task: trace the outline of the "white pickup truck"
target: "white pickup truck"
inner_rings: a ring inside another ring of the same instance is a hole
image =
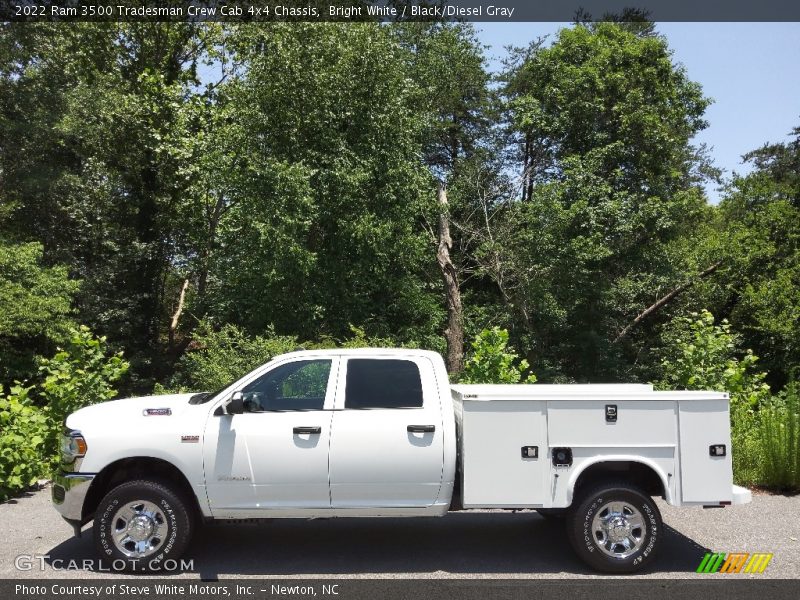
[[[664,534],[655,495],[672,505],[715,507],[750,502],[750,492],[732,484],[728,398],[723,392],[655,391],[648,385],[450,385],[442,358],[434,352],[392,349],[297,351],[281,355],[218,392],[156,396],[118,400],[84,408],[67,417],[62,447],[62,471],[53,479],[52,496],[56,508],[80,536],[81,527],[92,519],[97,552],[115,568],[153,571],[183,554],[197,525],[213,519],[409,516],[440,516],[457,509],[534,509],[547,518],[565,518],[568,537],[579,556],[598,571],[631,573],[650,563]]]

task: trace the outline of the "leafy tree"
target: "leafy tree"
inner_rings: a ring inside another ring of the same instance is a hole
[[[436,334],[442,316],[438,294],[429,283],[432,263],[421,219],[430,214],[434,199],[424,191],[429,181],[419,159],[420,119],[400,49],[387,28],[372,24],[271,24],[265,27],[239,29],[231,44],[248,70],[226,90],[238,125],[225,130],[225,147],[236,148],[242,164],[220,178],[219,199],[228,207],[218,229],[217,251],[209,281],[225,283],[209,291],[209,313],[215,320],[235,322],[254,334],[273,324],[277,333],[292,333],[302,339],[346,336],[353,322],[373,336],[397,335],[404,339],[428,340]]]
[[[699,183],[705,166],[701,152],[689,143],[693,135],[707,125],[702,117],[709,101],[703,96],[699,85],[689,80],[683,68],[673,63],[665,38],[608,22],[561,30],[551,47],[538,44],[518,52],[505,76],[508,126],[521,168],[521,202],[509,202],[502,218],[495,219],[492,238],[479,250],[483,270],[497,284],[525,334],[521,338],[533,363],[550,379],[607,380],[631,375],[625,371],[648,340],[647,321],[628,327],[658,298],[711,266],[695,267],[666,250],[675,240],[691,234],[706,209]]]
[[[65,339],[72,322],[71,300],[78,289],[78,282],[69,279],[66,267],[60,265],[49,267],[42,265],[42,245],[35,242],[19,244],[7,243],[0,239],[0,393],[4,384],[9,384],[16,379],[23,380],[33,375],[35,371],[35,356],[51,351],[55,344]]]
[[[95,329],[108,332],[113,344],[124,341],[135,364],[134,386],[145,385],[164,361],[154,360],[166,321],[164,313],[167,278],[180,237],[175,231],[182,226],[176,209],[186,199],[188,183],[183,171],[192,157],[185,151],[186,138],[194,134],[185,115],[197,105],[197,64],[203,61],[214,42],[216,26],[159,23],[115,24],[86,23],[64,28],[53,24],[5,25],[0,50],[0,121],[8,127],[0,127],[0,175],[11,209],[4,214],[0,229],[23,239],[37,239],[43,243],[45,263],[66,263],[83,284],[77,297],[78,317]]]
[[[442,280],[447,320],[444,335],[447,345],[445,359],[449,371],[455,374],[463,369],[465,327],[461,285],[469,263],[465,240],[458,229],[469,220],[479,202],[478,191],[486,178],[485,172],[497,167],[500,162],[491,160],[491,150],[493,115],[492,104],[496,96],[491,89],[482,48],[471,25],[460,23],[405,23],[392,29],[401,45],[407,49],[408,75],[417,85],[416,103],[423,118],[421,138],[423,159],[435,181],[438,216],[436,228],[429,226],[430,236],[436,247],[435,254]]]
[[[790,143],[770,145],[745,156],[754,162],[756,170],[748,176],[734,178],[719,208],[722,225],[720,237],[725,240],[729,269],[726,277],[708,291],[708,297],[716,303],[752,348],[762,357],[762,363],[769,372],[770,382],[779,389],[797,377],[800,360],[800,297],[797,292],[800,287],[800,205],[797,201],[798,165],[800,161],[800,132],[796,132],[797,138]]]
[[[783,194],[791,203],[796,208],[800,207],[800,127],[795,127],[792,132],[794,139],[784,143],[767,144],[744,155],[743,159],[752,163],[758,173],[765,173],[776,185],[781,187]]]

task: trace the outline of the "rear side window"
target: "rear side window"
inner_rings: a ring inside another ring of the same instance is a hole
[[[347,369],[345,399],[345,408],[356,409],[385,408],[418,408],[423,406],[423,399],[421,379],[418,367],[413,361],[401,360],[350,359],[347,363]]]

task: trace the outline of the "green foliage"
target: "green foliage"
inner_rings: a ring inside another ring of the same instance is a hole
[[[296,337],[277,335],[271,327],[263,335],[250,335],[240,328],[228,323],[217,330],[208,322],[201,322],[194,335],[193,347],[182,356],[176,368],[175,374],[166,385],[156,385],[156,393],[165,393],[189,391],[214,391],[222,388],[278,355],[302,348],[307,349],[330,348],[395,347],[399,345],[392,340],[387,338],[368,337],[362,328],[350,326],[350,337],[343,340],[336,340],[330,337],[324,337],[319,341],[301,344]]]
[[[216,169],[211,198],[224,202],[215,231],[216,241],[209,258],[209,315],[217,322],[234,322],[255,334],[274,324],[276,332],[296,334],[300,340],[347,337],[350,323],[358,323],[373,337],[425,338],[437,331],[442,313],[436,289],[429,285],[434,254],[420,220],[429,215],[436,196],[420,158],[420,138],[424,125],[422,109],[416,105],[416,88],[405,70],[407,56],[389,29],[371,24],[272,24],[238,28],[233,39],[238,59],[250,65],[246,72],[227,87],[225,108],[232,116],[230,125],[218,130],[217,147],[231,150]]]
[[[475,252],[483,271],[500,286],[514,315],[523,343],[532,350],[538,364],[547,365],[546,378],[591,381],[630,378],[625,368],[639,358],[639,347],[647,344],[647,330],[619,343],[614,341],[618,333],[653,302],[654,290],[667,290],[688,279],[696,267],[685,257],[667,251],[674,239],[691,235],[704,211],[704,198],[697,179],[705,163],[701,152],[691,146],[691,137],[706,126],[702,116],[709,102],[680,66],[674,64],[665,39],[611,23],[562,29],[552,45],[535,44],[512,55],[511,67],[504,75],[508,126],[522,177],[521,202],[508,202]]]
[[[800,205],[797,185],[800,175],[796,170],[793,179],[791,174],[764,164],[765,154],[774,153],[776,164],[794,154],[795,164],[800,164],[800,131],[795,142],[761,150],[761,159],[755,162],[764,169],[735,179],[720,207],[730,264],[729,275],[715,291],[719,305],[729,312],[731,322],[763,360],[763,365],[770,373],[770,383],[779,388],[797,377],[800,363],[800,229]]]
[[[465,364],[465,369],[459,381],[463,383],[495,383],[499,384],[532,383],[536,382],[536,377],[532,372],[523,378],[524,373],[529,369],[528,362],[524,359],[518,361],[518,354],[508,345],[509,335],[507,330],[494,327],[480,332],[471,344],[472,352]]]
[[[758,359],[749,349],[741,359],[735,357],[738,338],[731,330],[730,324],[725,320],[716,325],[714,317],[707,309],[700,313],[693,313],[688,317],[680,317],[675,321],[673,331],[667,335],[667,346],[662,366],[664,373],[661,385],[666,388],[717,390],[728,392],[745,406],[754,407],[769,394],[769,386],[763,382],[764,373],[753,372]]]
[[[734,477],[740,483],[762,482],[763,457],[758,436],[758,408],[770,398],[770,387],[764,382],[765,373],[754,371],[758,358],[748,349],[741,359],[735,357],[738,337],[731,332],[730,324],[724,321],[716,325],[712,313],[705,311],[676,319],[673,330],[667,337],[666,355],[662,362],[663,375],[657,386],[662,389],[679,389],[724,391],[730,394],[731,431],[733,450]]]
[[[800,490],[800,385],[793,383],[763,406],[759,412],[759,435],[763,452],[763,479],[759,483],[780,490]]]
[[[184,202],[191,201],[188,168],[195,158],[187,149],[188,139],[201,134],[202,117],[192,117],[204,104],[204,91],[197,81],[197,67],[209,59],[219,28],[215,25],[164,23],[142,28],[141,24],[80,24],[66,29],[43,23],[28,27],[3,26],[0,60],[0,182],[9,210],[0,216],[0,230],[10,237],[39,240],[46,250],[45,263],[65,263],[83,282],[76,296],[79,321],[108,334],[113,345],[124,345],[134,364],[132,383],[137,387],[145,386],[162,365],[170,363],[157,357],[160,333],[166,326],[164,281],[173,264],[184,264],[184,222],[178,213]]]
[[[51,351],[53,345],[64,340],[72,323],[71,301],[78,288],[78,283],[68,278],[67,268],[63,266],[46,267],[42,263],[43,248],[40,243],[9,244],[0,238],[0,392],[3,385],[32,376],[35,371],[35,354]]]
[[[68,414],[85,406],[110,399],[117,394],[111,385],[126,372],[128,365],[119,354],[107,355],[105,338],[95,338],[86,326],[82,326],[69,332],[68,342],[51,358],[42,360],[39,379],[31,385],[14,384],[8,396],[0,397],[0,499],[25,489],[37,479],[48,475],[58,463],[59,442],[63,421]],[[32,401],[35,396],[37,404]]]
[[[388,348],[397,347],[401,345],[389,338],[371,337],[367,335],[363,328],[350,325],[350,330],[351,336],[343,341],[339,342],[329,340],[330,343],[323,344],[323,346],[328,347],[357,348],[371,347],[380,348]]]
[[[279,336],[269,329],[265,335],[248,336],[241,328],[228,324],[215,331],[209,323],[203,321],[196,331],[192,348],[182,356],[176,368],[175,374],[166,387],[158,387],[155,392],[180,391],[213,391],[221,389],[258,366],[267,362],[277,355],[295,350],[299,345],[296,338],[288,336]]]
[[[86,325],[72,330],[66,345],[51,358],[43,359],[39,368],[40,380],[36,386],[36,393],[45,403],[44,410],[49,422],[50,433],[48,437],[47,455],[55,457],[58,447],[58,437],[61,425],[66,416],[80,408],[108,400],[114,397],[117,392],[113,385],[127,372],[129,365],[122,357],[122,352],[108,356],[105,337],[95,337]]]
[[[46,448],[46,441],[48,434],[48,420],[42,410],[32,404],[29,394],[31,388],[15,384],[7,397],[0,396],[0,502],[28,488],[46,473],[46,469],[43,465]]]

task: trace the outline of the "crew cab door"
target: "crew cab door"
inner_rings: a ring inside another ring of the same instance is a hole
[[[244,414],[211,416],[208,421],[204,441],[204,463],[208,498],[213,516],[262,516],[269,509],[330,509],[328,474],[328,454],[338,358],[328,356],[316,358],[305,356],[295,360],[286,360],[244,382],[241,389],[245,406]]]
[[[438,496],[443,472],[444,437],[441,404],[431,362],[425,357],[342,357],[332,425],[330,459],[330,488],[332,508],[401,507],[424,507],[434,504]]]

